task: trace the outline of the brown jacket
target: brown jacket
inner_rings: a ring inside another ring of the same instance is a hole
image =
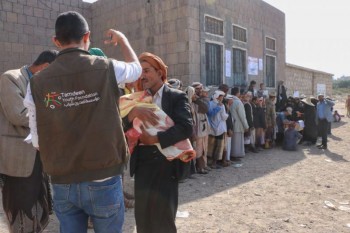
[[[117,105],[119,93],[113,66],[110,60],[93,56],[84,50],[76,49],[67,49],[60,52],[55,61],[47,68],[39,73],[31,79],[31,89],[36,108],[37,125],[41,157],[44,169],[51,177],[52,183],[72,183],[102,179],[122,173],[128,158],[128,152]]]
[[[31,144],[27,144],[23,140],[27,137],[30,132],[28,124],[27,109],[24,107],[23,102],[27,90],[27,86],[29,82],[29,77],[24,66],[20,69],[10,70],[1,75],[0,80],[0,158],[0,173],[17,177],[28,177],[32,172],[35,160],[36,151]]]

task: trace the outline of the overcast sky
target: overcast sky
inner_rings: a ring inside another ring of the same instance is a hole
[[[284,12],[286,16],[286,59],[288,63],[322,71],[334,74],[337,78],[343,75],[350,76],[350,32],[349,28],[350,18],[350,0],[269,0],[263,0]]]

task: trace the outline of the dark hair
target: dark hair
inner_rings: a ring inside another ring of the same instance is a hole
[[[250,85],[255,85],[256,83],[256,81],[252,80],[250,83]]]
[[[256,96],[255,95],[252,99],[253,102],[257,100],[259,98]]]
[[[236,96],[237,94],[238,92],[239,94],[240,90],[238,87],[233,87],[231,90],[231,94]]]
[[[56,58],[58,54],[58,51],[54,50],[45,50],[40,54],[34,62],[33,65],[37,66],[45,63],[49,63],[53,62]]]
[[[83,16],[79,13],[74,11],[70,11],[62,13],[58,16],[58,17],[55,24],[55,30],[56,38],[61,44],[65,45],[74,42],[76,43],[81,41],[82,37],[89,31],[89,27],[87,22]]]
[[[218,88],[220,90],[226,92],[229,90],[229,86],[226,84],[220,84]]]

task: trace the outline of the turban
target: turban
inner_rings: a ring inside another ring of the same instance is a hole
[[[161,58],[153,54],[148,52],[143,52],[139,57],[140,64],[142,62],[146,62],[148,63],[157,70],[161,70],[162,72],[162,77],[163,82],[166,82],[167,80],[167,68],[168,68],[162,60]]]
[[[107,58],[107,57],[104,53],[100,48],[90,48],[89,51],[90,54],[93,55],[102,57]]]
[[[182,82],[180,80],[176,79],[171,79],[169,80],[168,81],[168,86],[172,88],[180,90],[182,86]]]

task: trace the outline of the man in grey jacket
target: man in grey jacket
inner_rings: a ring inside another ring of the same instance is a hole
[[[41,232],[48,223],[49,218],[48,216],[49,208],[47,186],[48,184],[42,171],[42,167],[38,152],[31,145],[23,142],[30,132],[28,122],[27,109],[23,103],[29,81],[33,74],[39,72],[48,66],[56,57],[58,52],[54,50],[49,50],[41,53],[34,63],[28,66],[24,66],[20,69],[10,70],[0,76],[0,172],[4,178],[4,186],[2,190],[3,200],[3,207],[9,222],[9,226],[11,233],[15,229],[24,229],[25,232]],[[27,213],[32,213],[32,216],[28,216]]]
[[[247,132],[249,128],[247,121],[243,103],[242,102],[239,98],[240,95],[238,87],[234,87],[231,92],[233,96],[233,103],[230,107],[231,115],[232,113],[233,123],[233,130],[232,143],[231,156],[233,160],[238,161],[245,156],[244,143],[244,132]]]

